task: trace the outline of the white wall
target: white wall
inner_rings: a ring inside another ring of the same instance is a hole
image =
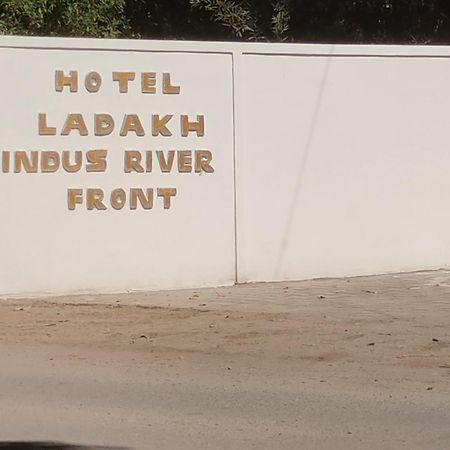
[[[104,173],[67,173],[63,170],[53,173],[0,173],[1,240],[0,245],[0,294],[53,293],[84,291],[124,291],[130,289],[163,289],[230,284],[235,281],[235,239],[234,212],[232,63],[230,54],[217,54],[152,52],[150,43],[144,52],[64,49],[0,48],[1,71],[0,76],[0,150],[71,150],[108,149],[108,170]],[[88,211],[83,204],[74,211],[67,210],[67,188],[101,188],[107,194],[116,188],[134,188],[176,187],[178,192],[170,210],[163,210],[162,199],[156,199],[152,210],[130,211],[128,205],[122,210]],[[154,173],[124,173],[124,154],[125,150],[168,150],[211,149],[215,173],[161,173],[154,160]],[[141,94],[139,80],[130,85],[129,94],[120,94],[112,78],[112,71],[148,72],[171,73],[173,83],[181,86],[181,95]],[[174,137],[152,137],[150,116],[154,114],[188,114],[194,120],[197,114],[205,115],[205,137],[180,137],[179,119],[173,118]],[[93,136],[92,131],[93,113],[110,113],[119,129],[124,114],[138,113],[147,132],[146,137],[138,137],[132,132],[126,137],[119,136],[119,130],[106,137]],[[66,88],[62,94],[55,91],[55,70],[78,70],[80,81],[79,93],[72,93]],[[68,113],[83,113],[90,135],[81,137],[77,132],[61,137],[60,131]],[[95,94],[84,91],[82,75],[94,70],[103,76],[102,90]],[[49,124],[57,127],[58,136],[38,136],[38,112],[46,112]],[[31,42],[23,39],[25,47]]]
[[[371,57],[272,56],[248,55],[243,60],[243,125],[242,146],[237,162],[239,207],[238,212],[239,265],[240,281],[259,280],[276,280],[365,274],[446,266],[450,257],[450,217],[446,203],[450,188],[450,128],[448,124],[450,64],[449,58],[411,57],[407,58]]]
[[[450,106],[450,59],[421,56],[422,48],[413,57],[361,56],[282,55],[270,56],[261,54],[245,55],[242,62],[242,131],[237,163],[238,191],[238,237],[240,281],[277,280],[368,274],[448,266],[450,259],[450,215],[446,204],[450,189],[450,131],[448,113]]]
[[[447,267],[450,253],[450,215],[445,201],[450,189],[450,129],[446,115],[450,105],[450,47],[393,47],[212,43],[0,37],[0,81],[0,151],[108,148],[108,168],[106,173],[0,173],[0,295],[164,289],[221,285],[235,282],[280,280],[353,275]],[[93,113],[108,113],[117,118],[117,128],[124,113],[138,113],[149,122],[151,113],[205,115],[206,137],[160,137],[108,136],[38,136],[36,115],[42,111],[60,129],[67,113],[80,112],[91,122]],[[107,192],[116,187],[176,187],[179,191],[170,210],[163,210],[156,199],[153,210],[87,211],[83,204],[74,211],[67,210],[67,188],[100,187]],[[124,149],[159,150],[201,149],[213,151],[215,174],[163,174],[155,168],[152,174],[125,174],[123,168]],[[142,95],[136,82],[127,94],[119,94],[110,74],[119,70],[169,72],[182,88],[180,96]],[[54,70],[79,70],[81,86],[84,72],[95,70],[105,78],[98,94],[54,92]]]

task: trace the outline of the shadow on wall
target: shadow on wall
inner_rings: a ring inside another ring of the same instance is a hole
[[[17,450],[130,450],[123,447],[101,446],[88,446],[71,444],[67,444],[55,442],[0,442],[0,449]]]
[[[296,213],[299,207],[299,200],[303,185],[311,150],[313,146],[319,121],[332,62],[332,57],[335,50],[333,45],[327,58],[319,87],[317,98],[308,132],[306,141],[303,147],[303,154],[298,169],[298,173],[295,186],[292,197],[287,221],[284,229],[283,238],[275,268],[273,279],[278,280],[282,275],[283,264],[293,227]]]

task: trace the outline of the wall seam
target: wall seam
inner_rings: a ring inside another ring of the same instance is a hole
[[[235,274],[235,284],[238,284],[239,280],[238,271],[238,239],[237,216],[237,177],[236,164],[237,142],[236,115],[236,53],[232,51],[232,91],[233,129],[233,183],[234,205],[234,255],[235,259],[234,264]]]

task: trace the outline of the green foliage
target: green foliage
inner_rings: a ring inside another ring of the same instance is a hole
[[[208,11],[214,21],[231,30],[234,38],[276,41],[361,43],[411,43],[415,44],[450,43],[450,1],[444,0],[271,0],[191,0],[192,6]]]
[[[288,37],[289,26],[291,10],[291,4],[290,0],[279,0],[271,1],[263,0],[243,1],[239,2],[235,0],[191,0],[190,2],[192,7],[208,12],[213,20],[225,29],[229,30],[234,38],[250,40],[272,40],[285,41]]]
[[[108,37],[121,37],[171,39],[249,40],[299,42],[386,43],[450,43],[450,2],[445,0],[191,0],[0,0],[0,33],[9,34]]]
[[[291,38],[296,41],[321,42],[366,43],[450,43],[450,2],[446,0],[344,0],[340,1],[330,0],[293,0],[291,15]]]
[[[192,8],[190,4],[189,0],[162,0],[158,1],[150,0],[126,0],[126,16],[130,25],[130,36],[134,37],[143,38],[174,39],[221,39],[223,35],[222,30],[214,22],[211,18],[210,14],[197,8]]]
[[[0,0],[0,33],[5,34],[77,36],[108,37],[117,37],[123,35],[127,28],[127,20],[124,14],[125,0]]]
[[[291,12],[291,6],[289,0],[277,0],[274,5],[272,21],[272,31],[274,38],[280,41],[284,41],[288,39],[288,34],[290,26]]]
[[[240,4],[232,0],[191,0],[191,6],[210,13],[213,20],[225,28],[229,29],[236,38],[246,38],[253,39],[258,36],[257,24],[254,16],[249,6],[244,3]]]

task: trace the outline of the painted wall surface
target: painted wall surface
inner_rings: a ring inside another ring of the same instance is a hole
[[[443,267],[448,266],[450,254],[450,217],[445,200],[450,192],[450,129],[448,119],[450,104],[450,62],[449,58],[370,56],[254,55],[244,55],[242,63],[242,131],[237,163],[238,189],[238,237],[240,281],[279,280],[343,276]]]
[[[0,168],[0,296],[88,291],[97,292],[213,286],[237,282],[282,280],[354,275],[449,267],[450,248],[450,215],[445,201],[450,189],[450,130],[446,113],[450,107],[450,47],[398,47],[174,42],[0,37],[0,96],[0,152],[14,158],[17,151],[83,152],[83,169],[73,174],[61,168],[54,173],[14,173],[14,160]],[[155,152],[186,151],[211,151],[213,172],[195,172],[195,160],[190,173],[180,173],[176,152],[173,169],[163,174]],[[129,195],[132,188],[155,189],[154,208],[130,210],[129,198],[121,211],[110,207],[109,194],[120,187]],[[124,151],[154,152],[152,172],[124,173]],[[55,70],[78,70],[79,92],[55,90]],[[86,172],[86,156],[91,149],[108,149],[106,172]],[[68,113],[82,113],[89,135],[83,136],[76,130],[61,136]],[[116,128],[107,136],[95,136],[94,114],[111,114]],[[86,195],[90,187],[104,190],[106,211],[87,210]],[[152,135],[152,115],[174,115],[168,125],[173,136]],[[129,129],[126,136],[120,136],[123,117],[135,113],[142,119],[144,137]],[[199,116],[205,117],[204,137],[192,130],[182,137],[181,114],[193,121]],[[127,93],[120,93],[112,72],[132,71],[136,76]],[[98,93],[87,92],[83,77],[92,70],[103,76]],[[155,73],[157,94],[142,94],[141,72]],[[156,195],[158,188],[177,188],[169,209],[163,209],[163,199]],[[179,94],[163,94],[162,73],[170,73],[172,85],[181,89]],[[39,135],[38,113],[45,113],[46,127],[55,127],[55,135]],[[68,189],[83,189],[81,203],[68,208]]]
[[[0,245],[0,294],[54,293],[84,291],[124,291],[130,289],[163,289],[230,284],[235,281],[235,245],[234,212],[232,64],[230,55],[177,52],[173,53],[62,49],[0,48],[0,95],[2,102],[0,113],[0,152],[9,151],[12,158],[16,151],[41,151],[70,151],[73,163],[75,151],[83,151],[83,166],[79,172],[69,173],[61,168],[53,173],[42,173],[40,159],[38,173],[14,173],[14,160],[8,173],[0,173],[1,240]],[[154,152],[163,150],[166,160],[171,150],[180,151],[210,149],[214,173],[179,173],[176,154],[171,173],[162,173]],[[124,173],[124,154],[125,150],[153,151],[153,171],[149,173]],[[154,189],[154,209],[144,210],[139,202],[136,210],[130,210],[130,188]],[[86,171],[87,150],[108,149],[106,172],[90,173]],[[198,115],[204,115],[205,129],[203,138],[191,131],[187,137],[181,136],[180,114],[188,115],[191,121],[196,121]],[[115,120],[115,130],[107,136],[94,136],[94,116],[97,112],[109,114]],[[78,72],[78,92],[71,92],[68,85],[59,93],[55,87],[55,70],[62,70],[67,76],[72,69]],[[67,136],[61,135],[68,113],[82,113],[88,132],[86,137],[75,129]],[[104,190],[106,210],[86,210],[86,191],[90,187]],[[132,130],[125,136],[120,136],[124,114],[138,114],[146,135],[140,136]],[[167,126],[173,136],[152,136],[152,114],[174,116]],[[129,83],[128,93],[119,93],[119,83],[113,81],[113,71],[130,71],[135,73],[135,81]],[[125,189],[127,199],[123,210],[114,210],[110,204],[108,195],[117,188]],[[84,88],[85,74],[95,70],[102,78],[101,89],[95,94]],[[141,72],[156,73],[156,94],[142,94]],[[70,188],[83,188],[81,204],[69,211],[67,195]],[[177,195],[171,198],[171,209],[164,209],[163,198],[157,196],[157,188],[177,188]],[[180,94],[162,95],[162,73],[171,73],[171,86],[180,87]],[[56,128],[56,135],[38,135],[38,113],[46,113],[46,126]]]

